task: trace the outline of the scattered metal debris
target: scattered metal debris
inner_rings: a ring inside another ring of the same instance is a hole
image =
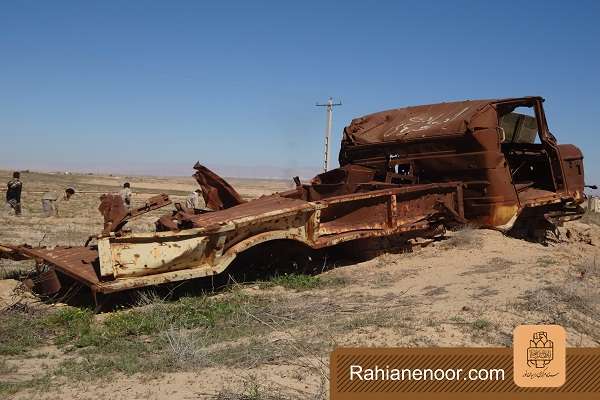
[[[120,233],[126,223],[130,220],[146,213],[166,206],[173,203],[166,194],[162,194],[155,196],[149,198],[143,206],[132,210],[127,209],[124,204],[121,196],[117,194],[105,194],[100,197],[101,203],[98,209],[104,218],[104,224],[103,235],[107,235],[113,232]]]

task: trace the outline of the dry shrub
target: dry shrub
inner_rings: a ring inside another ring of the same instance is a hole
[[[440,244],[440,248],[444,249],[461,248],[469,248],[473,247],[477,244],[479,237],[479,233],[477,229],[469,225],[465,225],[459,230],[453,232],[449,238],[445,240]]]

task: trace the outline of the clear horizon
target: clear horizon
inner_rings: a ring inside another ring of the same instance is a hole
[[[12,166],[0,165],[0,171],[11,172],[18,171],[22,172],[27,171],[37,173],[51,173],[66,174],[70,173],[79,174],[85,174],[123,176],[138,176],[142,177],[147,176],[166,177],[190,177],[194,174],[193,163],[189,165],[179,165],[168,168],[161,168],[158,166],[147,166],[139,169],[99,168],[86,167],[64,168],[55,168],[51,166],[45,167],[42,166],[21,168],[17,166]],[[309,168],[311,167],[290,169],[267,166],[250,166],[216,165],[205,165],[209,168],[221,176],[230,178],[263,179],[292,180],[294,176],[298,176],[304,180],[310,179],[322,171],[317,168]]]
[[[183,0],[167,4],[143,1],[82,3],[74,1],[38,2],[9,2],[0,6],[0,139],[0,165],[4,168],[83,171],[128,171],[148,175],[186,175],[197,160],[218,171],[233,170],[250,175],[272,169],[274,176],[313,175],[321,170],[325,111],[314,103],[326,101],[329,96],[344,103],[334,111],[332,153],[336,167],[342,128],[356,117],[391,108],[453,100],[543,95],[550,128],[561,143],[573,143],[584,151],[587,184],[600,184],[599,148],[595,115],[600,106],[598,95],[600,91],[600,3],[589,0],[570,5],[559,1],[505,2],[500,5],[474,1],[439,2],[314,2],[290,3],[269,1],[245,2],[225,1],[215,5]]]

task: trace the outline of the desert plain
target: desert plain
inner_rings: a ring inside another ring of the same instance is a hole
[[[26,291],[20,283],[34,265],[29,261],[0,260],[0,397],[14,399],[302,399],[327,399],[329,354],[335,346],[458,347],[511,347],[513,329],[519,324],[561,324],[567,331],[568,346],[600,347],[600,215],[591,213],[560,228],[560,236],[542,244],[508,236],[496,231],[468,227],[447,233],[441,240],[424,243],[409,249],[382,251],[355,261],[324,258],[322,270],[310,275],[292,273],[249,282],[237,282],[214,290],[192,291],[174,296],[149,288],[135,293],[134,300],[97,314],[89,307],[41,300]],[[98,210],[100,194],[118,191],[124,181],[132,182],[135,206],[154,194],[167,193],[175,201],[183,201],[186,195],[197,187],[192,177],[155,177],[24,172],[23,215],[18,218],[5,208],[0,217],[0,244],[27,244],[35,246],[79,245],[102,230],[102,218]],[[292,181],[228,179],[246,200],[291,188]],[[60,204],[59,217],[43,218],[40,196],[47,190],[61,191],[72,185],[78,191],[70,201]],[[151,212],[130,223],[132,231],[151,231],[158,216],[168,213],[172,207]],[[11,171],[0,171],[0,181],[8,181]]]

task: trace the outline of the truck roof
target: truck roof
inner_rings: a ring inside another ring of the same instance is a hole
[[[344,130],[344,142],[351,145],[372,144],[386,142],[401,142],[428,139],[435,137],[462,135],[477,128],[491,128],[497,125],[497,120],[494,105],[498,103],[523,100],[528,102],[540,97],[523,97],[517,98],[474,100],[468,100],[398,108],[367,115],[353,120]]]

